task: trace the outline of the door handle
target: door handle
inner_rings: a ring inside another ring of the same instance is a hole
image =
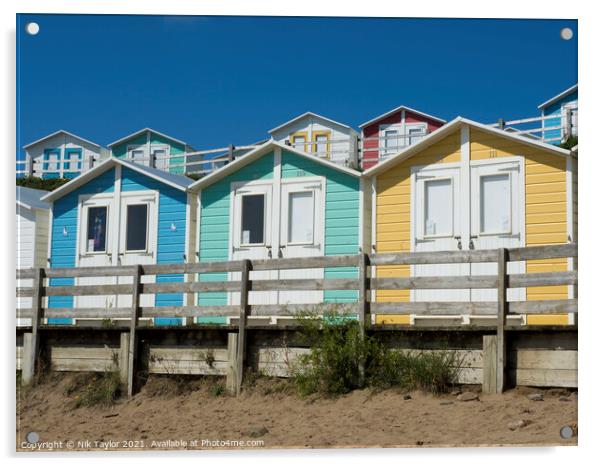
[[[453,238],[457,240],[457,246],[458,250],[462,250],[461,236],[456,236]]]
[[[267,245],[265,246],[267,250],[267,252],[268,258],[272,259],[272,247]]]

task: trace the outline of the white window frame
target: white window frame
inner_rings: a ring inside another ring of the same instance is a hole
[[[125,214],[124,237],[124,254],[133,253],[145,253],[149,252],[150,236],[150,225],[151,207],[150,202],[146,201],[133,201],[133,202],[125,204],[125,208],[126,216]],[[145,249],[135,249],[137,250],[127,248],[128,220],[129,219],[128,210],[130,206],[139,206],[142,205],[146,206],[146,228]]]
[[[403,123],[394,123],[390,124],[381,124],[379,127],[379,157],[387,157],[395,154],[399,152],[404,148],[403,143]],[[397,147],[393,149],[386,147],[387,140],[386,139],[386,131],[393,131],[397,131]],[[401,146],[399,146],[400,142],[401,139]]]
[[[243,247],[261,247],[267,245],[267,210],[269,206],[268,198],[269,192],[257,191],[241,192],[241,190],[237,190],[235,194],[235,201],[238,207],[238,214],[234,220],[234,246],[238,248]],[[263,242],[259,243],[247,243],[243,242],[242,236],[243,198],[249,196],[259,196],[263,196],[264,205],[263,214]]]
[[[287,198],[283,206],[283,214],[284,219],[281,219],[282,225],[285,231],[284,240],[284,244],[289,245],[312,245],[316,244],[316,234],[317,228],[316,215],[318,207],[318,202],[315,189],[300,187],[295,189],[287,189]],[[289,220],[291,194],[296,194],[300,193],[311,193],[313,207],[312,230],[312,241],[291,241],[289,240],[291,232],[290,229],[290,218]]]
[[[170,146],[162,144],[150,145],[150,152],[149,165],[152,158],[155,164],[155,169],[159,164],[163,168],[169,168],[171,159],[170,154]],[[156,150],[161,150],[165,152],[165,157],[157,161],[155,154]]]
[[[418,123],[406,123],[405,128],[404,139],[405,147],[407,147],[418,142],[427,135],[428,128],[428,124],[424,122],[420,122]],[[416,129],[420,129],[422,133],[418,136],[420,139],[414,143],[410,143],[410,130],[414,130]]]
[[[80,213],[78,222],[81,227],[79,230],[79,255],[83,257],[97,255],[103,255],[110,254],[111,248],[111,238],[112,234],[110,230],[113,196],[92,197],[88,196],[84,197],[80,197],[79,205]],[[106,218],[105,249],[102,251],[88,251],[88,230],[89,208],[103,207],[107,209]]]
[[[147,149],[147,144],[142,144],[140,145],[127,145],[127,157],[129,161],[136,162],[137,158],[134,158],[134,152],[141,151],[143,155],[141,162],[147,165],[149,164]]]

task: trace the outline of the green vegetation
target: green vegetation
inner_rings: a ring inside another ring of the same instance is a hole
[[[293,369],[293,380],[300,394],[306,396],[314,393],[329,396],[337,396],[365,386],[374,389],[397,388],[405,390],[417,389],[436,394],[444,392],[457,381],[458,367],[462,364],[455,351],[424,352],[391,350],[373,337],[367,336],[362,341],[358,321],[327,316],[323,319],[315,316],[305,316],[299,320],[302,327],[301,334],[306,340],[311,349],[309,353],[300,357]],[[365,376],[363,382],[360,367],[365,360]]]
[[[48,191],[52,191],[60,187],[70,181],[69,179],[60,178],[52,179],[43,179],[35,177],[26,177],[22,178],[16,178],[16,185],[30,188]]]
[[[73,408],[85,407],[100,406],[108,407],[114,404],[121,394],[121,384],[119,372],[115,370],[109,372],[89,374],[87,373],[77,374],[71,381],[64,391],[67,396],[75,395],[73,402]]]
[[[576,136],[570,136],[566,141],[559,145],[559,147],[566,149],[571,149],[578,144],[578,137]]]

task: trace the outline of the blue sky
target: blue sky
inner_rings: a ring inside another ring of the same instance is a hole
[[[577,20],[490,20],[219,17],[75,15],[26,15],[17,16],[17,147],[62,128],[103,145],[146,126],[182,139],[198,149],[250,143],[266,137],[269,129],[301,113],[310,110],[355,127],[361,123],[402,104],[447,119],[460,115],[490,124],[500,117],[508,119],[536,116],[538,104],[577,82]],[[24,25],[34,20],[41,26],[37,36],[27,36]],[[570,42],[560,39],[560,29],[570,26],[576,34]]]

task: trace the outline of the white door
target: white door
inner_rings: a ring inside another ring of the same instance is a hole
[[[231,217],[232,245],[231,256],[232,260],[248,259],[253,260],[270,258],[272,254],[272,239],[271,230],[273,218],[272,191],[272,182],[267,183],[248,183],[238,186],[234,184],[233,209]],[[249,304],[277,304],[277,292],[267,291],[250,291],[249,296]],[[277,279],[277,272],[271,271],[251,271],[250,278],[254,280]],[[240,303],[240,292],[230,292],[229,297],[230,304],[235,305]],[[229,275],[231,280],[240,280],[241,272],[233,272]]]
[[[156,263],[157,226],[156,199],[156,194],[152,192],[142,193],[138,192],[122,193],[120,212],[118,265],[125,266],[151,264]],[[150,307],[154,306],[155,294],[142,294],[140,298],[141,306]],[[118,307],[131,307],[131,295],[120,295],[118,301]],[[119,277],[119,284],[132,284],[132,277]],[[155,281],[154,276],[143,276],[143,283],[151,283]]]
[[[111,217],[114,206],[113,195],[108,196],[99,195],[80,199],[80,205],[78,249],[78,267],[97,267],[114,265],[111,248],[113,238],[112,234],[117,230],[111,225]],[[115,307],[115,295],[104,295],[100,296],[80,296],[75,298],[77,308],[108,308]],[[115,279],[111,277],[82,277],[77,279],[77,285],[90,285],[115,284]],[[70,234],[66,230],[63,234]]]
[[[470,249],[490,249],[520,247],[523,241],[524,229],[524,177],[520,161],[506,162],[472,163],[471,168],[471,202]],[[475,263],[470,266],[472,275],[497,275],[497,263]],[[473,289],[471,293],[471,301],[497,301],[497,291],[493,289]],[[508,296],[509,301],[525,300],[525,289],[510,289]],[[524,273],[525,267],[524,262],[509,262],[508,267],[508,273]]]
[[[414,169],[412,186],[414,212],[412,229],[414,237],[413,250],[418,252],[435,251],[449,251],[458,250],[461,244],[460,168],[431,168],[427,167]],[[466,301],[470,299],[469,290],[461,289],[424,289],[411,291],[412,301]],[[470,270],[467,264],[431,264],[411,266],[412,276],[462,276],[469,275]]]
[[[290,182],[283,180],[281,189],[280,228],[280,256],[284,258],[298,258],[318,256],[323,255],[324,224],[324,186],[322,180],[306,180]],[[278,302],[282,304],[293,303],[291,304],[320,303],[323,299],[323,291],[281,291],[278,295]],[[324,277],[323,269],[280,270],[279,279],[320,279]]]

